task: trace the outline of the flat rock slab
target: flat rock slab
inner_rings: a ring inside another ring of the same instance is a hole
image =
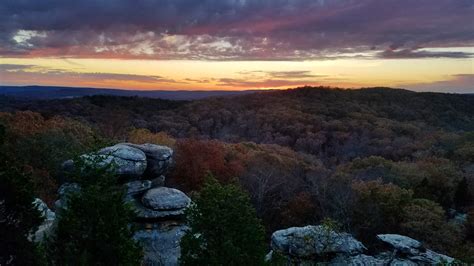
[[[98,151],[98,154],[105,155],[109,155],[126,160],[135,161],[141,161],[139,162],[146,160],[146,156],[144,152],[139,149],[125,145],[121,144],[117,144],[113,146],[106,147]]]
[[[154,188],[147,191],[142,198],[142,202],[144,206],[150,209],[155,210],[163,211],[168,210],[176,210],[180,209],[185,208],[189,205],[191,201],[189,197],[185,195],[182,191],[173,188],[163,187],[157,187],[159,188]]]
[[[136,217],[140,219],[141,220],[148,220],[153,221],[157,219],[168,218],[173,218],[180,217],[184,216],[186,208],[177,209],[171,210],[155,210],[147,208],[143,205],[140,201],[133,198],[128,198],[128,202],[132,203],[132,205],[136,213]]]
[[[168,170],[172,163],[173,150],[170,147],[153,144],[148,143],[142,144],[123,143],[118,145],[124,145],[141,150],[146,156],[147,163],[147,167],[145,171],[145,176],[151,178],[159,176],[165,174]]]
[[[390,245],[400,252],[407,254],[415,255],[419,253],[422,248],[422,243],[416,240],[406,236],[395,234],[381,234],[377,235],[377,237],[381,241]]]

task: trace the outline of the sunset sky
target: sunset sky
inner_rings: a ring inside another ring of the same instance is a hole
[[[227,0],[95,0],[68,1],[60,0],[0,0],[0,85],[47,85],[114,88],[149,90],[153,89],[174,90],[234,90],[287,88],[305,85],[320,85],[349,88],[384,86],[404,88],[420,91],[474,92],[474,0]]]

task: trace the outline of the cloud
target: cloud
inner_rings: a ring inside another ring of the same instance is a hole
[[[461,52],[455,51],[449,51],[445,52],[443,51],[439,52],[422,50],[414,48],[409,49],[402,49],[398,50],[388,49],[378,55],[382,58],[393,59],[419,58],[468,58],[473,57],[474,53]]]
[[[470,0],[383,0],[336,0],[330,1],[318,0],[220,0],[159,0],[155,1],[139,0],[91,0],[73,1],[51,0],[3,0],[0,9],[0,56],[21,57],[45,57],[50,56],[91,58],[188,59],[221,60],[287,60],[328,59],[344,57],[362,57],[375,48],[383,58],[469,57],[473,55],[444,52],[440,53],[420,51],[415,47],[474,47],[474,32],[472,28],[472,18],[474,14],[474,2]]]
[[[414,90],[419,91],[444,92],[469,93],[474,93],[474,74],[457,74],[455,75],[448,76],[446,80],[437,81],[433,82],[417,84],[407,84],[403,85],[403,87]]]
[[[74,82],[71,84],[78,83],[98,84],[102,87],[108,84],[112,85],[120,83],[127,83],[147,85],[174,84],[182,82],[160,76],[152,75],[118,74],[119,73],[83,73],[32,65],[0,64],[0,76],[3,84],[16,83],[21,80],[24,84],[34,84],[39,81],[45,82],[49,80],[59,84],[62,82],[68,81],[67,83]]]
[[[311,78],[322,77],[326,77],[326,75],[318,75],[314,74],[313,75],[311,71],[303,70],[296,70],[292,71],[242,71],[238,73],[242,75],[252,76],[256,76],[260,75],[265,76],[271,78],[295,79],[302,79]]]
[[[314,81],[289,80],[277,79],[255,80],[250,81],[245,79],[222,78],[218,80],[218,85],[220,86],[238,88],[266,88],[289,87],[293,87],[307,85],[318,85],[320,84]]]

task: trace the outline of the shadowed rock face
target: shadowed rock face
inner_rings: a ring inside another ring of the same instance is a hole
[[[140,230],[135,233],[134,238],[142,244],[144,248],[144,256],[143,265],[178,265],[178,261],[181,253],[180,242],[182,238],[188,229],[188,227],[178,223],[177,225],[168,227],[164,226],[155,229],[147,230]]]

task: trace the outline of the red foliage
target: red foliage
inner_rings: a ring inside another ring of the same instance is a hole
[[[314,222],[317,218],[317,209],[312,199],[310,194],[306,192],[301,192],[291,199],[289,201],[283,208],[281,215],[281,221],[282,225],[287,227],[294,226],[302,226]]]
[[[175,158],[176,164],[175,170],[172,174],[175,182],[183,186],[183,190],[199,190],[205,178],[209,174],[213,174],[219,181],[228,182],[239,176],[243,169],[242,162],[235,156],[227,150],[225,145],[217,141],[207,141],[190,139],[179,140],[176,144],[176,154]]]

